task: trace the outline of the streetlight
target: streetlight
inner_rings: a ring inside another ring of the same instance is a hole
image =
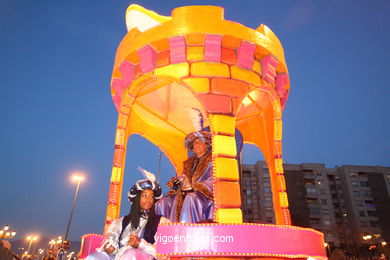
[[[26,252],[27,255],[29,252],[33,241],[35,241],[40,237],[38,236],[31,235],[26,238],[29,242],[30,240],[28,248]]]
[[[0,231],[0,238],[5,239],[11,239],[16,235],[16,231],[10,231],[10,226],[8,225],[4,226]]]
[[[372,235],[365,235],[361,238],[364,238],[362,239],[366,241],[371,239],[372,237]]]
[[[54,248],[53,247],[54,244],[55,246],[55,241],[56,240],[52,239],[49,241],[50,249]]]
[[[72,204],[71,212],[70,214],[69,221],[67,227],[65,236],[64,240],[64,244],[66,240],[67,241],[69,230],[72,219],[75,206],[77,197],[78,195],[80,184],[84,179],[84,176],[80,175],[73,175],[72,178],[73,181],[77,182],[77,185],[74,197]]]

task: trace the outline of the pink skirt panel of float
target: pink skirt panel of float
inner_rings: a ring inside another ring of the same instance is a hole
[[[160,225],[155,237],[158,255],[165,256],[267,256],[297,258],[302,258],[327,259],[324,247],[324,239],[323,234],[313,229],[290,226],[285,226],[261,224],[193,224],[172,223],[168,224]]]
[[[87,234],[83,236],[82,237],[82,241],[79,253],[78,252],[78,257],[79,259],[83,259],[87,257],[90,254],[96,251],[97,248],[101,246],[101,244],[103,241],[103,236],[98,234]]]

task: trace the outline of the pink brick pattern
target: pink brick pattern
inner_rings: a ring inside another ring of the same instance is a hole
[[[118,111],[119,111],[120,106],[121,96],[117,95],[115,95],[111,98],[113,98],[113,101],[115,106]]]
[[[135,65],[127,61],[123,61],[119,67],[117,68],[121,71],[122,77],[122,81],[126,88],[129,84],[130,85],[134,78],[135,72]]]
[[[253,66],[254,60],[254,54],[256,47],[256,45],[252,43],[246,41],[242,41],[241,45],[238,47],[237,52],[237,66],[241,67],[242,68],[249,69],[251,70]]]
[[[221,60],[221,52],[222,36],[220,35],[206,35],[205,46],[205,61],[212,62],[220,62]]]
[[[118,110],[120,105],[121,97],[125,88],[129,86],[132,82],[134,78],[135,72],[135,65],[127,61],[123,61],[119,67],[117,68],[121,71],[122,77],[121,79],[113,78],[112,83],[112,88],[115,89],[115,96],[113,96],[113,101],[115,105]]]
[[[141,71],[142,73],[146,73],[154,70],[154,69],[156,65],[157,53],[150,45],[146,45],[138,50],[137,53],[138,53],[140,57],[140,61]]]
[[[289,91],[286,91],[285,96],[284,94],[284,98],[281,98],[280,101],[282,109],[284,109],[285,105],[289,95]]]
[[[279,99],[283,109],[288,97],[289,78],[287,73],[276,74],[276,69],[280,62],[271,54],[258,61],[261,57],[255,54],[257,46],[253,43],[243,40],[237,41],[232,49],[223,47],[224,40],[226,36],[213,34],[203,34],[204,38],[200,41],[201,37],[198,36],[191,40],[195,46],[204,46],[204,61],[222,64],[226,64],[229,66],[237,66],[248,71],[257,71],[260,65],[261,76],[260,76],[266,86],[274,83],[275,92],[271,92],[274,98]],[[191,61],[187,61],[187,45],[185,36],[175,36],[166,40],[165,45],[161,48],[156,49],[151,45],[145,45],[132,55],[139,56],[139,63],[135,64],[125,60],[117,67],[121,74],[121,78],[113,78],[111,86],[113,90],[113,100],[116,107],[119,110],[123,93],[128,86],[137,78],[146,73],[153,72],[157,67],[161,67],[173,64],[188,62],[191,64]],[[231,114],[235,114],[239,104],[237,97],[242,97],[242,93],[247,92],[247,87],[239,88],[236,82],[234,87],[230,87],[229,80],[231,80],[230,76],[224,75],[220,81],[213,79],[211,87],[211,94],[217,96],[211,96],[203,97],[203,100],[214,100],[207,105],[214,113]],[[231,100],[228,102],[225,97],[230,96]],[[219,107],[216,103],[222,102]],[[221,84],[213,84],[218,82]],[[216,104],[212,104],[215,100]],[[206,72],[205,76],[209,75]]]
[[[186,45],[184,36],[177,36],[169,38],[170,54],[170,58],[171,64],[186,62]]]
[[[287,91],[287,86],[289,82],[288,76],[287,73],[285,73],[277,75],[275,81],[276,85],[276,89],[277,93],[280,98],[284,98]]]
[[[275,81],[276,73],[276,68],[279,62],[278,61],[274,56],[270,55],[269,55],[262,60],[261,61],[262,71],[264,79],[269,82],[273,82]]]

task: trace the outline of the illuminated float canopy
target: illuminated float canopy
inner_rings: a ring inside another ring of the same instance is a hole
[[[200,109],[212,135],[215,210],[214,217],[215,224],[175,224],[159,226],[158,235],[188,234],[199,228],[210,234],[234,232],[239,240],[231,248],[219,246],[213,243],[193,243],[169,245],[157,242],[157,250],[163,256],[233,256],[287,258],[307,258],[326,259],[323,234],[315,230],[291,226],[288,202],[282,164],[282,112],[289,94],[290,83],[282,46],[279,40],[267,26],[261,25],[255,30],[235,22],[224,20],[222,8],[211,6],[187,6],[174,9],[171,17],[165,17],[137,5],[131,5],[126,11],[126,23],[128,31],[117,49],[111,84],[111,92],[114,104],[119,112],[115,140],[115,149],[106,217],[106,226],[119,216],[125,162],[128,138],[133,134],[141,135],[161,149],[169,159],[179,175],[182,170],[182,163],[188,156],[183,144],[185,136],[195,130],[188,114],[188,109]],[[276,225],[248,224],[242,222],[241,202],[235,134],[237,130],[242,134],[244,142],[254,144],[262,151],[269,168],[273,197]],[[258,241],[258,245],[248,242],[249,240]]]

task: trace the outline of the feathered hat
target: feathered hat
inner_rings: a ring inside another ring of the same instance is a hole
[[[138,166],[137,170],[141,172],[145,177],[147,179],[138,180],[132,187],[127,194],[128,196],[128,201],[133,202],[138,193],[139,193],[146,189],[151,189],[154,193],[155,200],[161,199],[162,195],[162,191],[161,187],[155,180],[155,175],[152,173]]]
[[[193,142],[197,139],[199,139],[206,143],[208,147],[209,150],[211,146],[211,136],[209,132],[207,131],[201,130],[204,128],[203,123],[204,123],[203,116],[203,115],[200,109],[196,108],[190,108],[192,109],[187,109],[190,117],[192,121],[193,126],[196,131],[189,133],[186,137],[184,143],[186,149],[192,151],[193,149]]]

